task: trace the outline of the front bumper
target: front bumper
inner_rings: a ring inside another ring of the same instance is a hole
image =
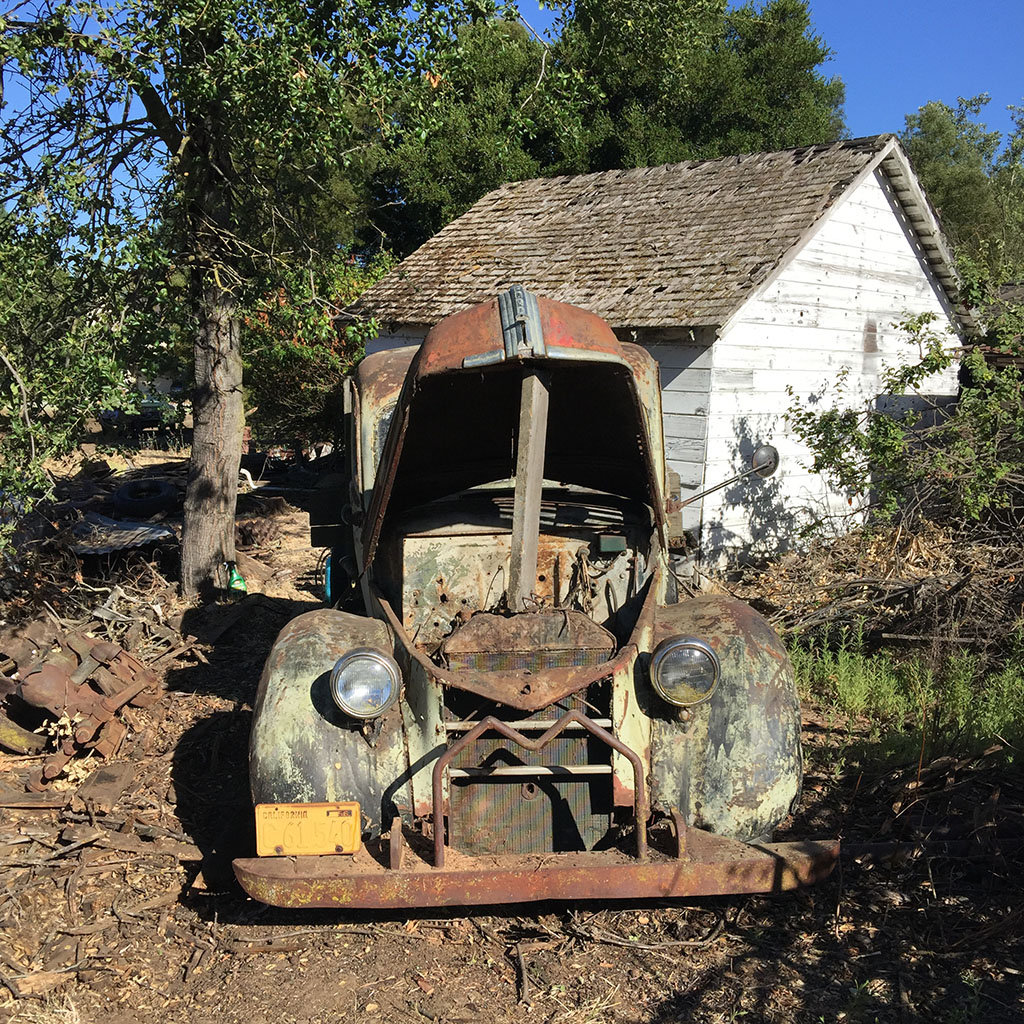
[[[364,847],[355,857],[341,856],[237,859],[232,866],[244,891],[261,902],[282,907],[400,908],[479,905],[557,900],[660,898],[784,892],[822,880],[831,872],[839,856],[838,840],[752,845],[687,828],[684,852],[674,858],[653,850],[644,861],[618,851],[516,856],[467,857],[450,850],[444,867],[433,867],[425,850],[391,858],[392,868],[383,849],[375,853]]]

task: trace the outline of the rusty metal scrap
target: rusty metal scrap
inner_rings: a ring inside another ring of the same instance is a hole
[[[450,671],[433,662],[416,646],[387,600],[380,593],[375,595],[386,620],[399,643],[428,674],[443,684],[471,692],[519,710],[534,711],[544,708],[602,678],[631,670],[640,648],[640,639],[651,626],[656,609],[657,579],[656,573],[648,582],[639,616],[629,639],[612,659],[594,666],[553,668],[538,676],[525,672],[494,673],[484,676],[471,672]]]
[[[118,645],[79,633],[65,631],[49,620],[36,620],[2,643],[0,662],[10,675],[0,675],[0,698],[13,697],[65,724],[57,750],[48,756],[27,784],[30,790],[40,790],[58,776],[73,757],[91,750],[106,759],[116,754],[129,728],[121,719],[127,706],[148,707],[159,698],[159,682],[154,672]]]

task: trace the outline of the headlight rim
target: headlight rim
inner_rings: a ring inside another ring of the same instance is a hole
[[[334,704],[342,713],[359,722],[371,722],[381,717],[397,703],[400,696],[403,680],[401,670],[394,658],[387,652],[375,647],[361,646],[349,650],[338,658],[331,670],[329,680],[329,690]],[[355,660],[373,660],[387,669],[392,681],[392,690],[387,700],[370,714],[361,713],[345,702],[339,693],[338,680],[343,670]]]
[[[701,638],[685,634],[678,634],[664,639],[655,648],[650,657],[648,669],[648,676],[652,687],[659,697],[675,708],[689,709],[699,707],[710,701],[716,692],[721,679],[721,663],[717,654],[708,642]],[[705,694],[695,701],[679,701],[668,694],[662,687],[658,679],[658,670],[667,655],[680,647],[696,648],[708,657],[714,670],[714,681]]]

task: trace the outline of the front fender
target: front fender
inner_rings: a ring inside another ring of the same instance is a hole
[[[250,784],[254,803],[359,801],[365,825],[376,832],[383,821],[390,823],[398,793],[393,792],[395,781],[407,776],[407,759],[400,708],[396,705],[379,722],[380,728],[365,736],[361,724],[347,717],[335,706],[329,691],[329,673],[340,655],[357,646],[372,646],[391,653],[394,638],[383,622],[329,608],[302,614],[288,623],[277,637],[262,673],[255,703],[249,751]]]
[[[798,802],[802,780],[802,753],[800,739],[800,711],[792,666],[781,640],[762,616],[743,603],[728,596],[705,595],[657,610],[655,642],[672,635],[687,634],[707,640],[721,660],[721,680],[709,703],[691,710],[690,721],[683,721],[663,703],[652,709],[652,787],[655,800],[664,809],[679,807],[691,824],[734,839],[753,840],[769,836]]]

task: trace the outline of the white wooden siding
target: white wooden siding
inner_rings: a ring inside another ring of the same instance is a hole
[[[681,498],[685,499],[699,491],[703,483],[706,454],[707,416],[712,375],[710,339],[696,337],[690,332],[681,330],[675,337],[660,330],[654,342],[650,333],[637,332],[636,340],[645,347],[659,363],[662,393],[666,461],[668,469],[679,473]],[[697,502],[683,509],[683,528],[699,536],[701,529],[701,504]]]
[[[710,401],[707,418],[705,478],[710,484],[744,469],[757,442],[770,441],[779,448],[782,466],[774,478],[726,489],[704,500],[703,548],[713,561],[730,552],[770,553],[791,543],[799,526],[824,514],[856,515],[846,496],[829,492],[822,478],[808,472],[809,453],[787,432],[783,417],[794,399],[829,402],[828,387],[844,367],[849,368],[850,404],[876,397],[884,368],[917,357],[896,326],[909,315],[932,311],[940,331],[950,324],[951,311],[940,286],[920,256],[885,174],[880,170],[867,178],[823,219],[819,229],[761,293],[754,296],[723,330],[713,347]],[[956,394],[956,367],[921,389],[936,397]]]

